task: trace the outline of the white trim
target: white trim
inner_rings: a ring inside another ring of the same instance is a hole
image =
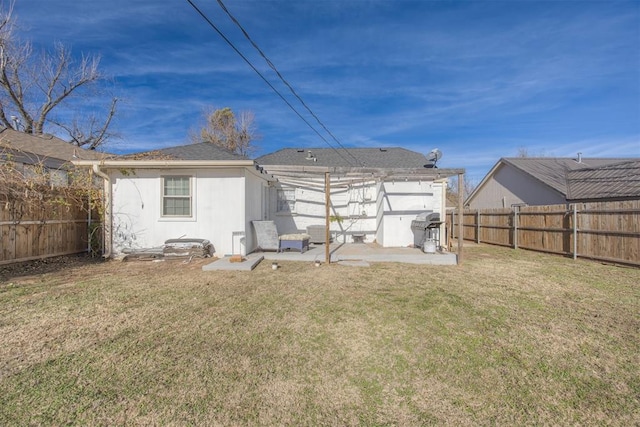
[[[177,168],[210,167],[226,167],[233,166],[238,167],[242,166],[251,167],[255,167],[254,160],[106,160],[98,161],[76,160],[71,163],[77,166],[91,166],[95,164],[100,166],[104,169],[121,168],[151,168],[166,167]]]

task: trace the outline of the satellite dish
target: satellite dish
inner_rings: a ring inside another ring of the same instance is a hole
[[[431,164],[426,167],[436,167],[437,162],[442,156],[442,152],[437,148],[436,148],[432,150],[426,155],[427,159],[430,163]]]

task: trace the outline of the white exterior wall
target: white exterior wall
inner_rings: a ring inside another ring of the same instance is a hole
[[[365,234],[365,242],[376,242],[385,247],[404,247],[413,245],[415,240],[411,225],[417,214],[428,210],[440,213],[444,219],[443,191],[447,184],[428,181],[390,181],[382,183],[371,180],[363,183],[346,180],[331,179],[331,216],[342,216],[343,222],[331,222],[331,233],[338,242],[353,242],[353,234]],[[282,179],[271,188],[269,218],[273,218],[280,234],[304,232],[309,225],[325,225],[325,206],[324,179],[317,178],[313,180],[298,181]],[[294,189],[296,197],[295,213],[277,212],[277,189]]]
[[[325,204],[324,179],[310,180],[306,182],[279,182],[272,186],[270,194],[270,209],[269,216],[275,221],[279,234],[284,234],[300,232],[306,232],[306,227],[310,225],[325,225]],[[286,189],[295,191],[295,207],[294,212],[278,212],[278,190]]]
[[[209,239],[214,246],[216,255],[231,254],[233,244],[233,231],[246,232],[248,219],[246,213],[245,176],[246,170],[242,168],[188,169],[138,169],[125,175],[117,171],[111,171],[113,198],[112,220],[113,250],[115,255],[127,249],[141,249],[161,246],[166,239],[183,237]],[[167,175],[192,176],[192,218],[178,218],[162,217],[162,177]],[[251,193],[255,194],[256,180],[251,179]],[[252,216],[255,210],[253,206],[248,211]]]
[[[403,247],[412,245],[416,243],[414,233],[411,227],[411,223],[420,212],[431,211],[440,213],[441,219],[444,220],[443,192],[446,188],[444,183],[435,183],[431,181],[391,181],[381,183],[379,191],[380,203],[379,209],[382,213],[382,222],[379,234],[379,243],[385,247]]]
[[[242,256],[253,251],[257,248],[257,242],[252,228],[251,221],[258,220],[268,220],[268,199],[269,189],[268,182],[250,173],[246,173],[245,212],[245,232]]]
[[[306,232],[307,226],[312,225],[325,225],[325,188],[324,179],[319,178],[302,181],[289,181],[283,180],[275,184],[272,188],[270,196],[270,217],[273,218],[280,234]],[[332,235],[340,242],[352,242],[352,234],[365,234],[365,241],[371,242],[376,238],[376,211],[375,182],[359,183],[351,184],[345,180],[333,179],[331,183],[331,199],[330,216],[340,216],[343,222],[333,221],[330,227]],[[277,212],[278,203],[277,196],[279,189],[294,189],[296,198],[295,212]]]

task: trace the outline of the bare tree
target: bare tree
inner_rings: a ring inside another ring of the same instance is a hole
[[[43,52],[35,54],[30,43],[20,41],[16,34],[16,20],[12,13],[12,6],[8,9],[0,11],[0,123],[7,127],[37,135],[44,134],[46,124],[54,125],[66,131],[75,145],[95,148],[114,135],[107,131],[116,112],[117,98],[112,99],[105,120],[100,122],[93,115],[87,115],[86,121],[68,124],[51,119],[52,111],[57,111],[75,98],[89,95],[88,90],[105,79],[99,70],[100,57],[91,55],[81,57],[79,62],[74,61],[69,50],[57,42],[52,52]]]
[[[50,119],[49,122],[56,125],[65,131],[68,135],[72,144],[94,150],[108,140],[120,136],[108,129],[116,113],[116,106],[118,98],[112,98],[110,108],[104,121],[100,121],[95,115],[90,115],[81,120],[75,117],[69,125],[57,122],[56,120]]]
[[[517,157],[521,158],[540,157],[548,157],[548,155],[544,149],[540,149],[540,150],[536,152],[532,152],[529,148],[522,146],[517,149]]]
[[[220,109],[212,110],[206,113],[206,125],[196,134],[192,134],[191,137],[192,142],[206,142],[218,145],[235,153],[246,156],[251,154],[255,149],[254,142],[258,137],[256,130],[254,113],[245,111],[240,113],[239,119],[228,106]]]
[[[457,206],[458,202],[458,194],[459,189],[458,183],[458,179],[453,180],[449,180],[447,183],[447,196],[448,202],[452,205]],[[463,198],[466,199],[475,189],[479,185],[478,181],[467,176],[466,175],[463,181]]]
[[[519,147],[517,151],[517,157],[524,158],[530,157],[528,148],[524,147]]]

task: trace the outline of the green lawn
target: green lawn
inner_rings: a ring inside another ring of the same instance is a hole
[[[640,270],[518,250],[483,246],[466,249],[464,266],[426,266],[374,263],[369,269],[334,265],[316,268],[310,263],[285,263],[275,272],[265,262],[252,272],[201,272],[201,263],[160,262],[114,262],[66,266],[58,272],[7,278],[0,286],[0,425],[415,425],[639,425],[640,410]]]

